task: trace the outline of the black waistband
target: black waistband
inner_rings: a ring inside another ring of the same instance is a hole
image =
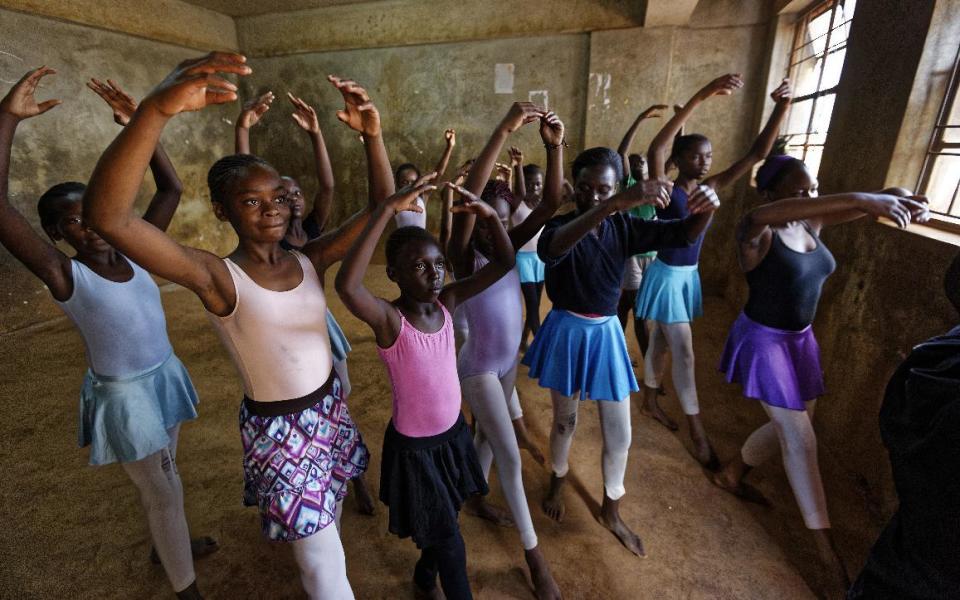
[[[319,403],[323,398],[331,392],[336,375],[336,371],[332,367],[329,377],[321,386],[312,392],[302,397],[288,400],[262,402],[254,400],[244,395],[243,402],[249,412],[254,415],[264,417],[272,417],[292,414],[300,412]]]

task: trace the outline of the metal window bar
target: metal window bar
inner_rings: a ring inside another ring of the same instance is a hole
[[[831,46],[832,38],[836,30],[852,21],[853,17],[837,25],[838,14],[842,14],[844,0],[828,0],[811,9],[803,15],[796,27],[793,46],[790,57],[792,61],[796,53],[814,41],[826,36],[823,53],[817,54],[792,64],[788,67],[787,74],[794,81],[795,66],[811,58],[822,61],[825,67],[827,55],[846,47],[847,38],[845,34],[842,41],[836,42],[836,48]],[[803,139],[800,143],[788,144],[788,147],[801,150],[801,160],[806,160],[809,148],[823,146],[823,144],[811,143],[811,135],[820,133],[812,130],[819,98],[835,92],[837,85],[827,91],[822,89],[825,68],[821,67],[815,91],[802,97],[792,99],[791,104],[807,100],[812,100],[806,131],[798,135],[802,135]],[[810,21],[830,11],[830,22],[826,33],[806,42],[801,43],[804,35],[808,30]]]
[[[947,129],[960,128],[960,124],[949,124],[947,121],[958,96],[958,83],[960,83],[960,46],[956,56],[946,92],[937,117],[937,125],[933,128],[918,182],[917,188],[922,194],[926,194],[937,156],[960,156],[960,152],[949,152],[944,150],[960,148],[960,143],[945,142],[943,138]],[[960,190],[960,180],[954,191],[946,211],[942,213],[933,210],[933,212],[950,216],[958,216],[955,211]]]

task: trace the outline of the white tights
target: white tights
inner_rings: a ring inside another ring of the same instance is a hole
[[[780,448],[786,473],[806,526],[810,529],[825,529],[830,527],[825,495],[818,465],[817,442],[812,423],[816,400],[806,401],[806,410],[793,410],[761,404],[771,420],[753,432],[746,441],[741,451],[743,462],[750,467],[757,466],[774,456]]]
[[[689,416],[700,414],[695,379],[695,364],[690,323],[664,323],[648,320],[646,324],[649,342],[648,350],[644,360],[644,382],[647,387],[658,388],[662,380],[666,354],[668,349],[672,357],[672,381],[684,413]]]
[[[620,401],[597,401],[603,441],[602,456],[602,471],[606,495],[612,500],[617,500],[625,494],[624,479],[629,449],[632,438],[629,396]],[[553,471],[557,477],[565,477],[569,468],[568,458],[577,422],[577,414],[580,401],[577,394],[570,396],[563,396],[560,392],[551,389],[554,420],[550,435],[551,458]]]
[[[121,463],[123,468],[138,489],[142,505],[145,510],[152,541],[174,591],[179,593],[194,582],[195,578],[189,533],[183,505],[183,490],[175,462],[176,448],[179,430],[179,425],[167,431],[172,443],[167,447],[136,462]]]
[[[522,416],[515,386],[516,366],[501,379],[492,372],[464,378],[461,382],[462,395],[468,403],[476,421],[475,445],[487,480],[491,464],[496,459],[498,475],[505,497],[519,532],[524,549],[529,550],[537,546],[538,541],[530,513],[522,481],[520,453],[512,421]]]
[[[314,600],[353,600],[354,596],[347,577],[344,552],[339,534],[341,507],[342,502],[337,503],[335,527],[328,525],[314,534],[291,543],[295,559],[299,568],[302,584],[308,597]]]

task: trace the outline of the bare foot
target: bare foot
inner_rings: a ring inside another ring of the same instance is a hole
[[[467,512],[473,515],[489,521],[501,527],[512,527],[514,523],[508,512],[503,509],[486,502],[484,498],[480,496],[474,496],[467,500],[464,506]]]
[[[638,535],[631,530],[623,521],[619,514],[619,504],[622,499],[612,500],[605,494],[600,516],[601,523],[615,535],[625,547],[636,555],[642,557],[646,557],[642,542]]]
[[[830,529],[810,530],[813,533],[818,553],[825,570],[823,574],[826,597],[832,600],[844,598],[846,590],[850,587],[850,581],[846,569],[834,543]]]
[[[436,585],[430,590],[425,590],[417,585],[414,581],[412,585],[415,600],[445,600],[446,598],[441,589],[440,586]]]
[[[660,385],[657,389],[657,394],[660,396],[665,396],[668,394],[667,393],[663,385]]]
[[[719,459],[708,440],[700,440],[694,441],[694,449],[692,453],[693,456],[701,466],[709,471],[714,472],[718,471],[721,466]]]
[[[542,502],[542,507],[546,515],[558,522],[562,522],[565,515],[565,504],[563,498],[563,485],[565,481],[565,477],[559,477],[551,473],[551,478],[550,487],[546,496]]]
[[[198,537],[190,540],[192,558],[197,559],[202,558],[211,554],[219,550],[219,546],[217,542],[214,538],[208,536]],[[160,565],[161,561],[155,547],[151,547],[149,558],[150,562],[156,565]]]
[[[554,579],[547,563],[538,546],[525,551],[525,556],[538,600],[561,600],[562,598],[559,588]]]
[[[655,400],[651,407],[648,402],[641,405],[640,412],[644,415],[657,421],[671,431],[677,431],[679,428],[676,422],[671,419],[660,407],[659,405]]]
[[[727,492],[747,502],[753,503],[767,507],[771,506],[770,502],[759,490],[747,483],[742,481],[737,482],[733,481],[722,471],[714,473],[709,473],[708,478],[713,484]]]
[[[356,499],[356,506],[359,513],[365,515],[370,516],[375,514],[375,504],[364,476],[362,475],[353,479],[355,499]]]
[[[181,591],[176,593],[176,597],[180,600],[203,600],[200,594],[195,580],[188,587]]]

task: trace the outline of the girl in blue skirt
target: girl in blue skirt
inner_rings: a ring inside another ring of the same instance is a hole
[[[554,418],[550,436],[552,479],[543,507],[548,516],[560,522],[565,514],[563,494],[569,452],[576,424],[579,400],[597,400],[603,436],[603,472],[604,494],[600,520],[636,555],[645,555],[641,540],[621,519],[618,508],[625,492],[624,477],[631,437],[629,394],[637,389],[623,333],[616,315],[625,265],[629,257],[641,252],[669,247],[686,247],[699,238],[719,203],[705,193],[691,199],[690,214],[681,220],[647,221],[623,212],[639,204],[667,205],[669,184],[649,180],[618,193],[623,176],[620,156],[610,148],[592,148],[580,154],[573,163],[576,210],[548,221],[539,240],[538,253],[546,265],[546,293],[554,305],[522,361],[542,387],[550,388]]]

